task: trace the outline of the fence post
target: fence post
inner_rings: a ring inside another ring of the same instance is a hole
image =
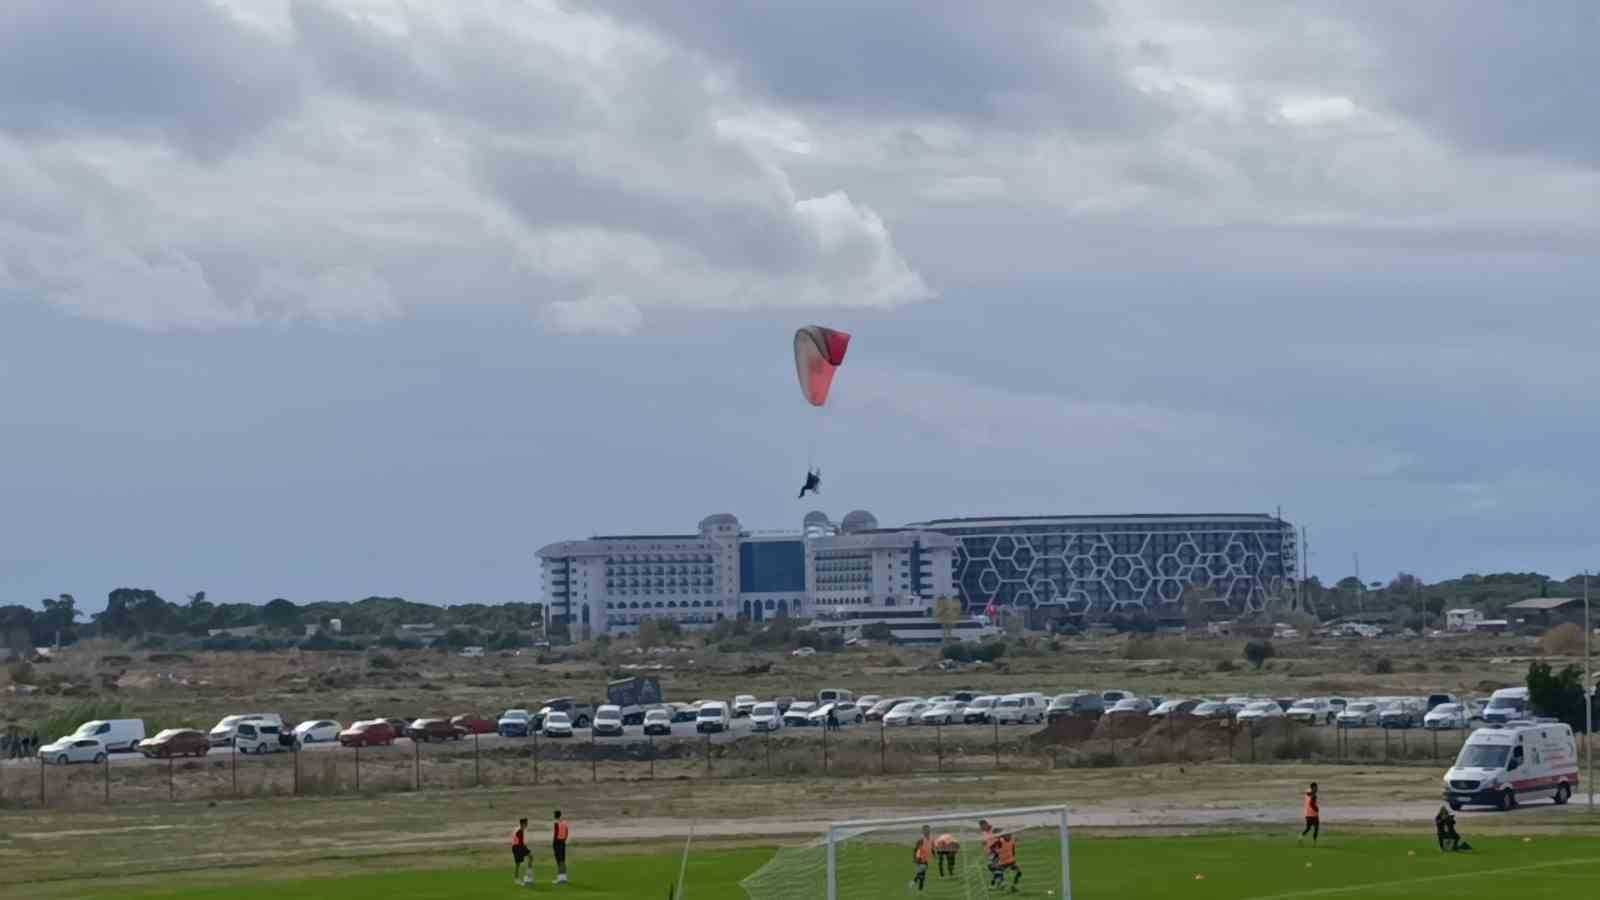
[[[597,783],[597,741],[592,720],[591,722],[591,744],[590,749],[591,771],[591,783]]]
[[[882,718],[880,718],[880,775],[886,774],[886,726]]]
[[[237,797],[238,793],[237,774],[237,752],[236,743],[230,740],[231,773],[232,775],[232,788],[233,796]]]
[[[298,796],[300,792],[300,744],[298,740],[291,748],[292,752],[293,772],[293,791],[294,795]]]
[[[175,800],[175,788],[174,759],[170,754],[168,758],[169,768],[169,800]]]
[[[826,719],[822,724],[823,733],[822,740],[822,767],[824,776],[828,773],[829,765],[828,742],[828,734],[830,729]]]
[[[1432,761],[1437,762],[1438,756],[1438,748],[1437,729],[1430,729],[1432,741]]]
[[[1386,728],[1382,729],[1385,737],[1384,744],[1384,760],[1386,764],[1390,761],[1390,729]]]
[[[103,762],[104,801],[106,805],[110,805],[110,753],[105,753]]]
[[[942,759],[942,724],[935,723],[936,735],[936,771],[943,772]]]
[[[1410,729],[1408,728],[1401,728],[1402,740],[1402,761],[1405,761],[1408,756],[1408,733]]]
[[[474,754],[475,776],[475,786],[481,787],[481,762],[479,736],[478,732],[474,730]]]
[[[772,730],[769,728],[765,733],[765,737],[764,741],[766,761],[766,774],[770,777],[772,773],[771,743],[772,735]]]
[[[654,739],[654,734],[647,735],[647,739],[649,744],[649,778],[654,781],[655,775],[656,753]],[[770,749],[769,751],[769,770],[770,768]]]
[[[1255,723],[1251,722],[1249,726],[1249,731],[1250,759],[1251,763],[1256,763]]]
[[[1107,724],[1110,741],[1111,755],[1115,763],[1117,755],[1116,742],[1116,718],[1108,714],[1105,718]]]
[[[994,766],[997,770],[1000,766],[1000,752],[999,733],[998,728],[999,724],[998,719],[991,710],[989,714],[993,728],[993,750]]]
[[[42,809],[46,806],[46,789],[45,766],[44,756],[38,756],[39,766],[39,785],[40,805]]]
[[[420,792],[420,741],[413,738],[414,758],[414,791]]]
[[[360,751],[361,747],[360,743],[356,743],[353,747],[355,756],[355,790],[358,795],[361,791],[360,782]]]
[[[707,774],[712,773],[711,746],[711,735],[708,731],[704,736],[704,749]]]
[[[537,787],[540,781],[539,763],[540,759],[539,736],[539,730],[533,731],[533,749],[534,771],[534,783]]]

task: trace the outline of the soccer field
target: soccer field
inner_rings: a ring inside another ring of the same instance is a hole
[[[1480,898],[1571,898],[1590,895],[1600,880],[1600,856],[1594,838],[1552,837],[1491,837],[1475,841],[1473,853],[1440,854],[1427,835],[1366,835],[1356,837],[1329,836],[1317,849],[1298,847],[1292,837],[1248,835],[1163,838],[1103,838],[1074,840],[1071,847],[1072,890],[1077,898],[1258,898],[1336,897],[1389,898],[1448,895],[1453,900]],[[433,870],[410,870],[303,881],[259,880],[245,875],[226,886],[187,890],[177,880],[158,890],[131,892],[108,881],[73,895],[87,897],[270,900],[335,897],[345,900],[450,900],[469,897],[565,894],[599,900],[665,898],[678,877],[679,854],[604,857],[586,866],[580,851],[571,865],[572,884],[551,886],[551,869],[541,864],[538,884],[531,889],[512,885],[509,863]],[[743,900],[747,895],[738,883],[773,858],[772,849],[710,850],[690,854],[685,894],[689,900]],[[876,865],[852,864],[857,882],[841,888],[840,898],[908,896],[909,848],[878,847]],[[1041,844],[1018,853],[1027,874],[1019,896],[1045,897],[1054,885],[1042,883],[1054,868],[1045,858],[1055,846]],[[925,898],[956,898],[969,896],[961,883],[930,878]],[[786,896],[821,896],[821,872],[812,872]]]

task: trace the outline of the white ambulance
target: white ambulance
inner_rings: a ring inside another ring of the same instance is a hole
[[[1486,805],[1508,811],[1527,799],[1550,798],[1557,804],[1565,804],[1579,783],[1579,762],[1574,736],[1570,727],[1562,723],[1514,720],[1505,724],[1478,729],[1469,736],[1454,764],[1444,776],[1443,798],[1452,809],[1459,810],[1465,805]]]

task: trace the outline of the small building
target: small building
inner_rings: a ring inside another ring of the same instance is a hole
[[[258,636],[262,630],[263,626],[257,625],[215,629],[208,629],[208,637],[237,637],[241,638]]]
[[[1474,608],[1460,608],[1446,611],[1446,630],[1450,632],[1472,632],[1484,618],[1482,611]]]
[[[1566,623],[1582,624],[1584,611],[1582,601],[1576,598],[1543,597],[1526,599],[1510,605],[1505,610],[1506,618],[1519,625],[1534,628],[1547,628]]]

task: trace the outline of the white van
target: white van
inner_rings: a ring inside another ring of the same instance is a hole
[[[1503,724],[1512,720],[1524,718],[1528,715],[1529,693],[1527,687],[1512,687],[1494,691],[1483,714],[1484,722],[1491,724]]]
[[[238,714],[225,716],[208,733],[208,739],[213,747],[229,746],[233,743],[237,725],[243,722],[264,722],[276,725],[282,730],[283,723],[280,715],[269,713],[258,713],[254,714]]]
[[[1025,724],[1029,722],[1043,722],[1049,702],[1039,693],[1020,693],[1003,696],[991,709],[989,716],[990,721],[999,724]]]
[[[239,754],[261,754],[283,752],[289,749],[282,740],[282,728],[280,724],[264,721],[247,721],[236,724],[233,745]]]
[[[140,741],[145,739],[145,726],[142,719],[123,719],[121,720],[93,720],[82,724],[69,737],[76,740],[83,739],[94,739],[102,743],[105,753],[122,752],[135,752]]]
[[[721,732],[727,729],[731,720],[731,716],[728,703],[721,701],[708,701],[700,706],[696,720],[696,731],[704,733]]]
[[[1514,808],[1523,799],[1548,797],[1558,804],[1565,804],[1579,781],[1577,745],[1570,727],[1559,722],[1531,722],[1523,720],[1476,730],[1467,739],[1454,764],[1444,776],[1443,798],[1452,809],[1458,810],[1465,805],[1488,805],[1504,810]]]
[[[849,701],[854,700],[854,695],[852,691],[834,688],[826,688],[818,691],[817,698],[817,703],[820,706],[841,701]]]

